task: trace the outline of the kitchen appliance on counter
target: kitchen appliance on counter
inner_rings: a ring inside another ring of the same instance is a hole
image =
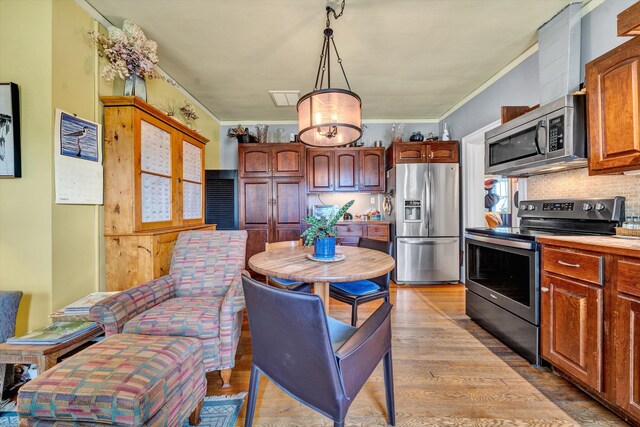
[[[568,95],[529,112],[485,133],[485,174],[490,175],[500,175],[512,177],[521,177],[573,168],[583,167],[587,165],[585,110],[585,96],[577,95]]]
[[[466,301],[466,315],[532,363],[540,365],[540,252],[537,236],[570,235],[614,235],[616,226],[624,219],[624,196],[605,199],[565,199],[520,201],[518,215],[521,219],[520,228],[469,228],[465,229],[466,265],[465,271]]]
[[[313,207],[313,216],[319,218],[329,218],[335,215],[339,210],[339,206],[335,205],[331,205],[315,204]]]
[[[413,164],[398,164],[387,172],[387,194],[385,198],[385,212],[391,223],[391,237],[394,244],[394,255],[397,267],[393,270],[393,280],[397,283],[404,284],[457,283],[460,278],[460,251],[459,234],[460,230],[459,197],[459,165],[450,163],[417,163]]]

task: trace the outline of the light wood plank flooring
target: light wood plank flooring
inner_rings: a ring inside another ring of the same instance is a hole
[[[393,349],[397,426],[610,426],[627,425],[615,415],[576,388],[547,369],[536,369],[466,317],[464,313],[464,289],[462,285],[453,286],[393,287],[391,299],[393,305]],[[333,426],[332,422],[291,398],[263,377],[254,422],[254,426]],[[386,420],[382,365],[380,365],[353,403],[346,419],[347,426],[385,426]],[[221,389],[218,372],[209,373],[209,395],[229,394],[248,390],[251,359],[251,345],[246,318],[229,389]],[[346,305],[331,299],[331,315],[348,323],[351,309]],[[360,324],[380,303],[373,302],[360,307]],[[236,425],[244,425],[244,406]]]

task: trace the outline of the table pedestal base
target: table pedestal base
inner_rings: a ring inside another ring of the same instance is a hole
[[[314,294],[319,295],[323,302],[324,308],[327,315],[329,314],[329,302],[330,298],[329,293],[330,286],[329,282],[314,282]]]

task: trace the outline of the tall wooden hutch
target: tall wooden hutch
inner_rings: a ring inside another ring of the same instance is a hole
[[[211,228],[215,226],[204,224],[204,150],[207,139],[137,97],[101,97],[104,107],[104,192],[106,263],[106,281],[108,290],[124,290],[168,273],[173,247],[179,233],[186,230]]]

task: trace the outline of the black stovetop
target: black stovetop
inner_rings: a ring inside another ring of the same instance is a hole
[[[503,227],[491,228],[487,227],[467,228],[465,232],[500,238],[534,241],[540,236],[581,235],[608,235],[615,234],[615,226],[619,225],[624,218],[624,197],[613,197],[615,198],[589,199],[560,199],[523,201],[519,203],[518,216],[521,220],[520,227]]]
[[[512,227],[499,227],[495,228],[483,227],[477,228],[467,228],[465,231],[472,234],[477,234],[486,235],[494,237],[508,238],[515,239],[532,241],[536,241],[538,236],[569,235],[578,233],[572,233],[564,231],[543,230],[535,229]]]

